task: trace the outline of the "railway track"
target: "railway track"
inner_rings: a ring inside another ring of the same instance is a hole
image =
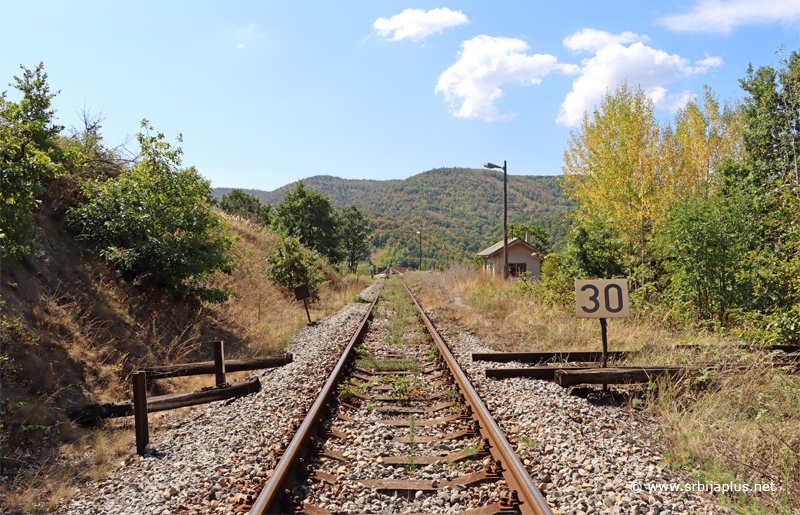
[[[548,514],[552,511],[458,364],[400,277],[388,279],[383,292],[378,295],[350,341],[302,423],[287,433],[285,444],[276,452],[277,466],[254,503],[240,507],[253,514],[276,513],[427,513],[448,511],[476,515],[508,513]]]

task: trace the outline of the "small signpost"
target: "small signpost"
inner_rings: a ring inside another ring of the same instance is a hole
[[[147,405],[146,384],[146,373],[142,371],[132,373],[133,385],[133,401],[135,428],[137,454],[144,455],[146,447],[149,442],[148,409]]]
[[[295,296],[298,301],[302,300],[304,304],[310,326],[312,323],[307,305],[307,299],[311,297],[307,284],[302,284],[294,289]]]
[[[607,359],[608,351],[606,318],[624,318],[630,316],[628,296],[628,284],[626,279],[613,279],[609,280],[575,280],[576,308],[576,318],[600,318],[603,352],[602,367],[607,367]]]

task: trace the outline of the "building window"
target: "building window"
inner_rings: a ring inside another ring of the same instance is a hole
[[[527,263],[509,263],[509,275],[512,277],[518,277],[527,272]]]

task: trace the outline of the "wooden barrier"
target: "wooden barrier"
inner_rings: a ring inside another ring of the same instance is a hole
[[[698,371],[704,369],[697,367],[663,366],[655,367],[620,367],[573,369],[558,369],[554,375],[554,382],[563,387],[573,386],[579,384],[614,384],[645,383],[662,376],[673,377]]]
[[[556,371],[561,370],[561,368],[545,366],[536,366],[525,368],[502,368],[486,369],[485,374],[487,378],[499,379],[520,377],[550,381],[553,381]],[[584,367],[572,367],[567,370],[577,370],[584,369]]]
[[[133,374],[133,406],[135,425],[135,430],[137,453],[142,456],[149,441],[148,408],[148,402],[146,392],[146,375],[142,372],[137,372]]]
[[[598,362],[602,360],[602,352],[592,351],[560,351],[558,352],[505,352],[483,353],[472,353],[472,361],[479,361],[502,362],[510,362],[514,361],[522,363],[543,363],[555,361],[566,362]],[[627,351],[610,351],[607,356],[615,358],[622,358],[627,357],[634,353]]]
[[[146,406],[148,413],[173,409],[222,400],[243,396],[260,391],[261,383],[257,377],[253,377],[222,387],[216,387],[194,392],[178,393],[151,397],[147,399]],[[129,401],[115,404],[94,405],[81,407],[69,408],[66,413],[70,419],[82,422],[91,422],[107,418],[126,417],[134,414],[134,403]]]
[[[217,374],[214,361],[153,367],[142,369],[146,373],[148,380],[197,375],[210,374]],[[228,373],[278,367],[293,362],[293,354],[279,354],[270,356],[244,359],[228,360],[224,361],[224,371]]]

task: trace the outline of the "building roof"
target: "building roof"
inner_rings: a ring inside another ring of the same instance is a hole
[[[486,258],[502,252],[504,244],[502,240],[497,243],[477,253],[477,256]],[[542,254],[544,253],[523,240],[517,237],[508,240],[508,246],[517,245],[522,245],[528,247],[532,253]]]

